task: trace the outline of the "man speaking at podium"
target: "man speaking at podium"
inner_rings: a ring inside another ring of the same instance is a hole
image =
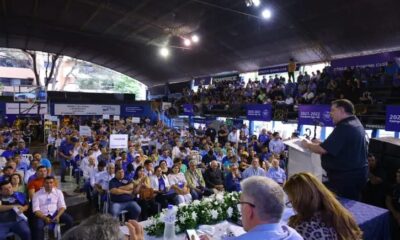
[[[328,180],[326,184],[329,188],[339,196],[355,200],[360,200],[361,191],[368,179],[368,165],[367,161],[368,149],[368,139],[364,129],[361,123],[355,115],[354,105],[348,100],[344,99],[340,99],[332,102],[330,114],[335,127],[330,136],[323,143],[315,141],[311,143],[305,140],[302,141],[303,147],[313,152],[321,155],[321,164],[323,169],[327,172]]]

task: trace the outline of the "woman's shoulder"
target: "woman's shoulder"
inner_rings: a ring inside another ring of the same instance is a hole
[[[300,222],[297,226],[294,227],[297,232],[305,239],[330,239],[335,240],[337,239],[337,235],[335,230],[331,227],[327,226],[322,220],[321,216],[319,214],[315,214],[312,218],[307,221]]]

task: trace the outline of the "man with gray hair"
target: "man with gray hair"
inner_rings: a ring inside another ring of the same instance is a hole
[[[246,179],[241,182],[242,193],[240,197],[240,206],[238,206],[242,216],[243,228],[248,232],[234,239],[239,240],[243,240],[247,239],[256,240],[272,239],[291,240],[299,240],[303,239],[295,230],[280,222],[285,207],[284,198],[284,191],[278,184],[271,179],[259,176],[253,176]]]

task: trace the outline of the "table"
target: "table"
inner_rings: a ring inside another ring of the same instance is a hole
[[[363,232],[363,239],[368,240],[382,239],[383,240],[391,240],[390,231],[390,215],[388,210],[359,202],[347,199],[338,199],[346,209],[350,211],[353,216]]]
[[[341,203],[353,216],[363,232],[363,239],[366,240],[377,240],[375,239],[390,240],[391,239],[390,232],[390,215],[388,210],[359,202],[353,200],[338,198]],[[224,231],[229,228],[235,228],[240,231],[240,227],[234,224],[226,221],[215,225],[217,231]],[[286,208],[283,214],[282,218],[282,222],[285,223],[287,222],[290,216],[294,215],[294,212],[292,208]],[[144,239],[154,240],[158,240],[163,238],[161,237],[159,238],[151,236],[146,235]],[[185,239],[185,234],[181,234],[177,236],[177,239]],[[146,226],[150,223],[147,221],[141,222],[142,226]]]

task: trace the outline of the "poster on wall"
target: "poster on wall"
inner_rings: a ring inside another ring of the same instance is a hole
[[[19,103],[18,103],[6,103],[6,114],[38,114],[38,108],[40,107],[40,112],[39,114],[43,114],[43,115],[48,113],[48,106],[49,105],[40,103],[40,104]]]
[[[386,109],[386,117],[385,130],[388,131],[396,131],[396,132],[400,131],[400,106],[395,106],[391,105],[393,106],[387,106]]]
[[[194,115],[194,109],[192,104],[183,104],[183,115],[192,116]]]
[[[272,115],[272,106],[269,104],[247,104],[246,107],[246,112],[247,118],[248,120],[265,121],[271,121]]]
[[[118,105],[102,105],[82,104],[55,104],[54,107],[54,114],[57,115],[120,115],[120,106]]]
[[[330,116],[330,105],[299,105],[298,110],[298,124],[301,125],[311,125],[328,126],[332,126],[334,125]]]
[[[126,134],[111,134],[110,137],[110,149],[127,149],[128,147],[128,135]]]

